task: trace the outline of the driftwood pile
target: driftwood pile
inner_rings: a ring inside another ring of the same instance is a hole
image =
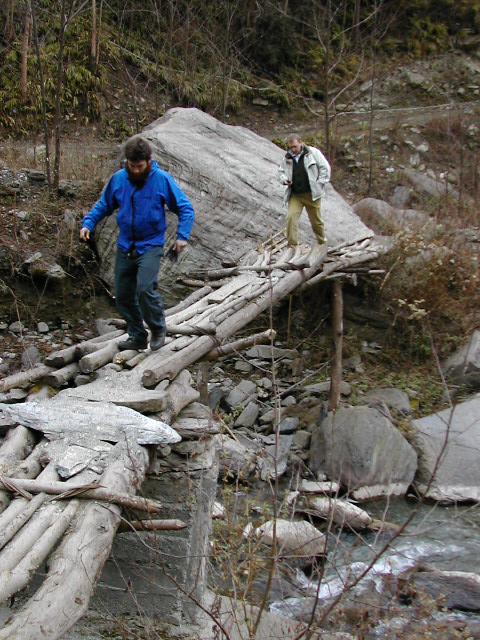
[[[84,613],[119,526],[122,509],[128,509],[132,529],[179,529],[184,523],[154,519],[161,506],[157,502],[134,496],[147,474],[150,451],[144,445],[166,444],[219,431],[205,413],[193,410],[200,395],[185,368],[199,360],[213,360],[256,343],[274,341],[274,332],[269,331],[232,342],[225,342],[265,310],[307,282],[329,279],[337,273],[347,274],[359,264],[376,258],[382,250],[369,240],[332,251],[327,258],[325,248],[291,251],[278,236],[265,244],[257,254],[247,256],[241,264],[191,275],[200,288],[167,312],[167,342],[158,352],[118,352],[118,342],[126,338],[121,321],[108,333],[49,355],[41,365],[0,380],[0,433],[6,433],[0,446],[0,603],[5,603],[26,586],[48,560],[48,571],[42,584],[0,631],[0,640],[52,639],[61,637]],[[28,387],[39,380],[59,389],[81,373],[88,374],[103,369],[100,377],[85,385],[65,388],[51,400],[8,405],[9,390]]]

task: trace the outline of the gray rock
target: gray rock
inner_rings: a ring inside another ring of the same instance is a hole
[[[248,362],[244,360],[237,360],[234,367],[236,371],[238,371],[244,373],[250,373],[252,370],[252,365]]]
[[[278,444],[265,447],[262,453],[262,457],[258,456],[257,465],[260,472],[260,476],[262,480],[267,481],[274,479],[281,476],[286,472],[290,450],[293,442],[293,435],[280,435],[278,438]]]
[[[475,397],[448,409],[411,422],[414,433],[414,445],[417,450],[419,458],[418,471],[414,482],[421,493],[426,492],[426,497],[436,500],[449,502],[462,501],[480,501],[480,467],[478,463],[478,452],[480,448],[480,396]]]
[[[257,388],[255,382],[248,380],[243,380],[231,390],[227,396],[225,400],[227,405],[232,409],[242,404],[246,404],[248,400],[252,399],[255,396]]]
[[[430,218],[425,213],[412,209],[395,208],[383,200],[379,200],[374,198],[365,198],[354,205],[354,211],[367,223],[371,224],[373,228],[380,232],[382,232],[387,224],[387,230],[392,231],[423,225],[427,223]]]
[[[353,529],[366,529],[373,521],[367,512],[347,501],[328,497],[308,496],[304,500],[307,512],[317,517],[331,521],[341,527],[350,527]]]
[[[246,479],[255,471],[257,452],[260,449],[252,442],[245,438],[241,443],[239,438],[236,440],[226,435],[219,435],[216,440],[218,450],[220,466],[220,474],[227,476],[232,475],[241,479]]]
[[[328,394],[330,390],[330,380],[319,383],[311,384],[307,385],[303,388],[305,392],[312,396],[324,396]],[[340,381],[340,395],[347,396],[351,395],[352,389],[350,384],[344,381]]]
[[[378,409],[361,406],[346,408],[340,408],[335,415],[329,414],[312,434],[310,466],[315,471],[320,470],[327,473],[328,477],[353,491],[354,497],[363,498],[385,495],[401,495],[405,493],[415,474],[417,463],[417,457],[414,449],[386,417]]]
[[[16,321],[12,323],[11,323],[8,328],[10,332],[16,333],[20,333],[22,332],[26,329],[21,321]]]
[[[66,277],[66,273],[60,265],[55,263],[48,266],[46,273],[47,278],[53,280],[58,281],[63,281]]]
[[[361,356],[355,355],[348,358],[343,361],[343,369],[347,371],[352,371],[358,373],[364,373],[364,368],[362,363]]]
[[[339,484],[335,482],[325,481],[312,481],[303,479],[299,486],[299,491],[303,493],[338,494],[340,488]]]
[[[392,388],[380,388],[367,392],[362,399],[367,403],[371,403],[380,402],[386,404],[388,408],[394,409],[405,415],[409,415],[411,412],[410,400],[408,394],[403,390]]]
[[[295,521],[280,519],[276,519],[274,528],[274,521],[268,521],[253,531],[254,534],[261,542],[270,546],[276,540],[279,557],[285,559],[296,564],[311,564],[314,559],[324,555],[326,551],[326,536],[311,524],[305,521]]]
[[[281,406],[287,407],[290,406],[295,405],[297,401],[296,401],[295,397],[290,395],[291,396],[287,396],[281,400]]]
[[[303,450],[307,449],[309,446],[311,438],[311,433],[305,430],[297,430],[294,435],[293,444],[295,448]]]
[[[49,327],[47,323],[42,321],[37,323],[37,329],[38,333],[44,334],[49,332]]]
[[[36,170],[29,169],[27,172],[27,176],[29,181],[39,183],[44,183],[46,180],[46,175],[44,172]]]
[[[215,410],[218,406],[223,398],[228,394],[229,390],[219,385],[213,385],[209,389],[208,400],[208,404],[211,410]]]
[[[450,609],[459,609],[463,611],[480,611],[480,575],[471,572],[453,571],[429,570],[416,572],[411,581],[418,592],[425,592],[435,600],[441,598],[442,605]]]
[[[74,382],[75,386],[82,386],[90,383],[92,378],[88,375],[84,374],[79,374],[79,375],[75,377]]]
[[[0,403],[13,404],[19,402],[23,402],[27,397],[29,392],[24,389],[20,389],[14,388],[4,393],[0,393]]]
[[[173,268],[168,260],[162,261],[159,277],[159,289],[168,298],[183,292],[181,276],[197,269],[214,268],[221,265],[222,261],[235,259],[254,248],[267,237],[284,228],[285,220],[282,202],[284,189],[276,179],[277,169],[284,154],[283,149],[243,127],[230,126],[197,109],[174,108],[141,132],[152,144],[155,158],[159,158],[162,168],[169,171],[190,199],[197,215],[188,252],[181,263]],[[331,246],[350,243],[374,235],[352,211],[350,206],[328,185],[322,203],[322,214],[326,229],[326,235]],[[107,219],[95,236],[101,257],[100,276],[109,283],[113,283],[114,246],[117,234],[114,216]],[[302,216],[300,223],[300,237],[302,242],[313,235],[307,216]],[[177,217],[173,214],[168,218],[175,228]]]
[[[285,349],[268,345],[257,345],[246,351],[245,355],[249,358],[259,358],[268,361],[273,357],[275,360],[280,359],[292,359],[296,358],[300,355],[296,349]]]
[[[407,81],[412,87],[416,87],[423,88],[427,85],[427,79],[421,72],[411,70],[407,68],[402,71]]]
[[[234,424],[235,427],[252,427],[255,423],[258,417],[260,408],[258,404],[254,402],[249,402],[240,415],[239,415]]]
[[[444,198],[447,194],[454,199],[459,199],[459,193],[447,181],[430,177],[427,175],[412,169],[404,169],[403,173],[407,178],[416,190],[425,195],[438,198]]]
[[[411,188],[404,186],[396,186],[390,199],[390,203],[393,208],[402,209],[406,208],[410,203],[412,199],[413,195],[413,191]]]
[[[275,418],[279,421],[281,420],[285,412],[285,408],[281,407],[277,409],[271,409],[264,413],[260,417],[260,423],[265,424],[269,424],[273,422]]]
[[[466,385],[475,388],[480,388],[480,330],[475,330],[471,336],[467,344],[450,356],[442,365],[442,369],[447,378],[455,384]]]
[[[284,417],[279,423],[278,427],[279,433],[284,434],[289,434],[293,433],[297,430],[299,422],[299,417]]]
[[[273,385],[272,381],[270,378],[264,377],[257,382],[258,386],[260,386],[267,390],[268,390],[272,389]]]
[[[26,368],[30,368],[41,361],[42,357],[37,347],[30,345],[23,352],[21,358],[22,365]]]

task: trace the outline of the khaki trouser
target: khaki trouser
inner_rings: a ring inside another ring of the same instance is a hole
[[[311,193],[303,194],[292,194],[288,203],[288,208],[286,234],[289,246],[298,246],[298,222],[304,206],[305,207],[314,233],[318,243],[323,244],[325,240],[323,223],[321,219],[320,210],[320,200],[314,201],[312,199]]]

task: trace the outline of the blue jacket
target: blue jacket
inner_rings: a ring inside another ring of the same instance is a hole
[[[143,187],[139,189],[129,180],[127,170],[122,169],[113,174],[103,191],[101,197],[82,221],[82,227],[86,227],[92,232],[99,221],[118,209],[117,222],[119,228],[118,247],[126,253],[134,247],[140,255],[153,246],[164,246],[167,224],[164,206],[178,215],[177,239],[188,240],[194,219],[194,213],[191,203],[169,174],[161,170],[156,162],[152,162],[151,170]]]

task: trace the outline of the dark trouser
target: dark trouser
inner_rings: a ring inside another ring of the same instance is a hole
[[[121,315],[127,322],[127,329],[129,336],[135,339],[143,340],[147,338],[147,333],[143,323],[143,320],[153,332],[157,332],[165,329],[164,305],[161,297],[157,290],[157,281],[161,258],[163,254],[163,247],[154,247],[143,254],[131,257],[117,248],[115,271],[115,285],[116,305]]]

